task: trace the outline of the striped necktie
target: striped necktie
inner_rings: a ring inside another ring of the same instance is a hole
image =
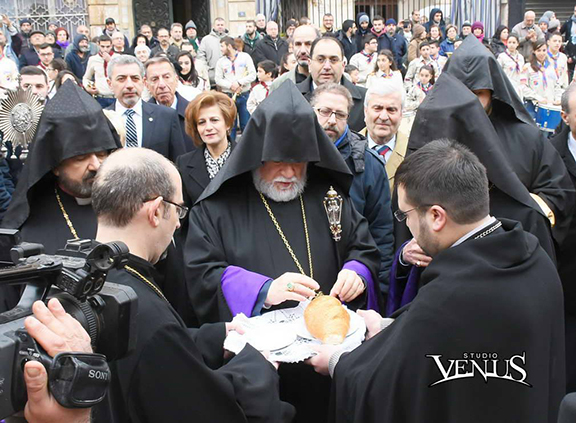
[[[127,109],[124,114],[127,116],[126,123],[126,147],[138,147],[138,140],[137,131],[133,116],[135,113],[135,111],[131,109]]]
[[[374,148],[380,156],[381,155],[384,159],[386,154],[386,153],[391,150],[389,146],[388,145],[384,145],[382,146],[375,146]]]

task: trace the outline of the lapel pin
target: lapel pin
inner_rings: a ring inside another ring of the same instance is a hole
[[[149,121],[152,122],[153,120],[153,118],[151,117],[149,117]]]

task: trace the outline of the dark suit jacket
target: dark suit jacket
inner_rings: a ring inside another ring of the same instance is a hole
[[[176,165],[182,177],[184,204],[188,207],[192,207],[196,201],[210,182],[210,180],[205,161],[204,156],[205,145],[202,146],[187,154],[183,155],[176,161]],[[231,150],[234,150],[236,143],[231,140]]]
[[[176,110],[179,116],[179,121],[184,142],[186,150],[186,153],[196,149],[193,142],[192,138],[186,133],[185,128],[185,112],[189,102],[176,91],[177,105]],[[157,104],[156,100],[152,96],[148,103]]]
[[[576,316],[576,284],[574,278],[576,271],[576,218],[573,217],[568,233],[564,238],[563,244],[557,249],[558,269],[564,289],[565,305],[566,312],[572,316]],[[561,156],[567,169],[573,183],[576,188],[576,162],[568,147],[568,137],[571,129],[566,125],[562,131],[550,140]]]
[[[178,113],[171,108],[146,102],[142,102],[142,128],[143,132],[142,137],[142,147],[151,149],[161,154],[175,163],[178,157],[186,152],[179,121]],[[106,109],[115,110],[115,102]]]
[[[24,47],[21,52],[19,59],[19,70],[26,66],[37,66],[40,62],[39,57],[37,53],[33,48],[29,49]]]
[[[354,103],[348,119],[348,123],[351,129],[358,132],[362,130],[365,126],[364,117],[364,99],[367,90],[365,88],[356,86],[345,77],[343,76],[340,83],[346,88],[347,88],[351,95]],[[297,84],[297,87],[307,100],[310,101],[313,92],[312,87],[312,79],[309,75],[305,80]]]

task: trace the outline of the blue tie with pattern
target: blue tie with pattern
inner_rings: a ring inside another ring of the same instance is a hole
[[[124,114],[127,116],[126,123],[126,147],[138,147],[138,140],[137,131],[133,116],[135,113],[135,111],[131,109],[127,109]]]

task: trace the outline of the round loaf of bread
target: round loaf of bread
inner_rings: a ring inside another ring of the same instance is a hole
[[[337,298],[326,295],[321,295],[312,300],[304,312],[305,323],[308,330],[314,337],[322,341],[323,344],[330,344],[335,345],[343,342],[350,328],[350,315]]]

